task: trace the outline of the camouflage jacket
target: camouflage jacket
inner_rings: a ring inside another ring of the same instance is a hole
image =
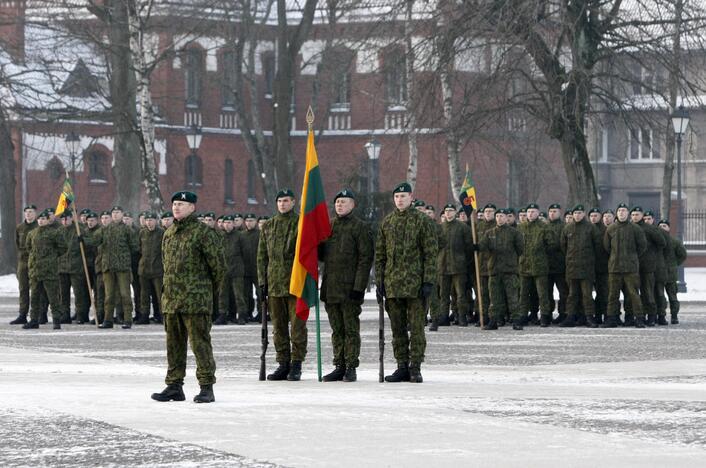
[[[132,270],[132,258],[133,252],[139,251],[138,239],[132,228],[120,222],[112,222],[108,225],[103,227],[90,235],[86,237],[86,243],[93,246],[100,246],[100,251],[101,263],[99,271],[106,272],[112,271],[116,272]]]
[[[554,243],[554,238],[543,221],[537,219],[534,221],[528,221],[519,225],[518,229],[523,237],[524,244],[523,249],[523,253],[519,260],[519,274],[525,276],[542,276],[547,275],[549,270],[548,253],[557,247]]]
[[[28,265],[30,279],[38,281],[53,280],[58,280],[58,260],[60,253],[66,249],[66,243],[64,235],[61,229],[57,229],[50,225],[45,225],[32,230],[26,239],[26,246],[29,252]]]
[[[647,242],[647,249],[639,256],[640,272],[649,273],[654,273],[657,267],[657,256],[662,254],[663,249],[667,246],[664,238],[660,232],[660,229],[656,226],[645,223],[644,220],[637,224],[644,232]]]
[[[558,220],[551,221],[546,225],[551,237],[553,247],[552,247],[548,253],[548,268],[549,266],[548,274],[563,274],[565,271],[565,257],[560,247],[561,234],[565,224],[561,219],[556,219]]]
[[[382,281],[387,298],[418,298],[423,282],[432,284],[436,281],[437,271],[436,265],[438,253],[437,236],[435,229],[427,216],[412,207],[402,211],[396,209],[383,220],[378,231],[375,250],[375,269],[377,281]]]
[[[657,255],[656,260],[655,281],[661,283],[666,283],[668,278],[668,273],[666,265],[666,259],[667,251],[672,247],[671,243],[671,239],[668,233],[662,229],[658,228],[659,233],[661,234],[664,239],[665,243],[664,247],[660,249]]]
[[[608,269],[609,253],[605,249],[602,241],[604,237],[607,227],[601,222],[594,224],[599,231],[601,241],[596,248],[595,270],[597,274],[608,274]]]
[[[59,259],[59,273],[72,274],[84,274],[83,267],[83,260],[81,254],[80,244],[78,238],[75,225],[61,226],[60,230],[64,236],[66,247]],[[81,224],[79,228],[82,235],[86,234],[86,227]]]
[[[23,263],[27,263],[29,258],[29,251],[26,245],[26,239],[29,233],[38,227],[37,221],[36,220],[30,223],[23,222],[16,226],[15,241],[15,245],[17,253],[18,262]]]
[[[488,276],[491,274],[488,265],[490,258],[490,252],[486,251],[479,251],[479,268],[481,276]],[[484,236],[486,232],[496,227],[495,221],[489,222],[484,219],[477,222],[477,238],[479,242]]]
[[[565,256],[565,276],[567,280],[582,279],[595,280],[595,270],[596,250],[601,241],[600,230],[587,220],[589,219],[584,218],[579,222],[570,223],[565,225],[561,237],[561,249]]]
[[[644,252],[647,247],[647,242],[643,230],[638,226],[628,221],[622,222],[616,221],[607,228],[603,238],[603,244],[606,251],[609,252],[609,273],[639,273],[639,256]]]
[[[439,242],[438,271],[439,275],[449,275],[468,274],[469,268],[469,263],[473,263],[473,246],[471,229],[465,224],[455,219],[451,221],[441,224],[441,241]]]
[[[370,226],[351,213],[344,217],[336,217],[332,222],[332,233],[325,243],[321,244],[319,251],[320,256],[319,260],[324,262],[323,276],[320,294],[321,301],[333,304],[348,301],[350,292],[354,290],[361,292],[366,291],[374,256],[372,234]]]
[[[223,231],[224,255],[225,255],[226,269],[227,274],[232,277],[240,277],[244,276],[243,249],[243,231],[233,230],[230,232]]]
[[[260,232],[258,228],[255,228],[251,230],[245,230],[241,232],[242,240],[243,263],[244,267],[244,276],[249,277],[257,277],[257,250],[260,236]]]
[[[153,231],[145,228],[140,231],[139,238],[139,246],[140,256],[138,270],[139,275],[145,278],[155,278],[162,277],[164,272],[162,257],[162,242],[164,230],[159,227],[155,227]]]
[[[665,261],[667,272],[667,277],[666,282],[674,282],[678,281],[678,272],[677,267],[683,263],[686,259],[687,253],[681,240],[670,236],[670,242],[665,250]]]
[[[196,215],[192,214],[182,220],[175,220],[172,226],[165,231],[162,242],[162,253],[164,269],[162,304],[162,311],[166,314],[174,313],[208,315],[212,312],[214,291],[221,283],[225,274],[225,267],[222,238],[215,230],[198,221]]]
[[[269,295],[275,297],[289,297],[289,287],[297,240],[298,214],[292,210],[283,214],[278,214],[269,220],[263,225],[260,235],[257,257],[258,285],[267,285]]]
[[[497,226],[485,232],[481,240],[480,245],[481,252],[489,252],[488,271],[491,276],[499,274],[518,273],[518,260],[523,252],[523,240],[522,235],[518,230],[507,225]]]
[[[96,260],[98,248],[94,245],[90,245],[84,242],[84,250],[85,252],[87,265],[89,269],[95,269]],[[100,225],[97,225],[92,228],[86,227],[86,236],[89,237],[95,234],[98,229],[100,229]]]

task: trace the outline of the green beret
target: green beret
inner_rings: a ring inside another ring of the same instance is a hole
[[[580,204],[576,204],[578,205],[575,205],[572,211],[585,211],[584,206],[585,205]]]
[[[197,213],[196,214],[197,219],[201,220],[205,217],[204,213],[199,213],[201,212]]]
[[[224,222],[227,221],[234,221],[234,217],[231,215],[226,215],[221,217]]]
[[[269,220],[269,216],[261,216],[257,218],[258,221],[265,220],[265,221]]]
[[[412,193],[412,188],[410,184],[406,182],[403,182],[399,184],[393,189],[393,194],[398,193]]]
[[[124,213],[124,217],[132,218],[132,215],[130,211],[125,211]]]
[[[111,214],[111,212],[107,210],[103,210],[102,212],[101,210],[100,216],[104,216],[105,215],[110,216]]]
[[[520,208],[518,211],[518,213],[526,213],[527,209],[525,208]]]
[[[215,218],[216,217],[214,212],[210,211],[208,212],[206,212],[202,215],[205,217]]]
[[[561,205],[557,203],[556,203],[549,205],[549,209],[561,209]]]
[[[196,194],[192,192],[188,191],[178,191],[173,194],[171,198],[171,202],[178,201],[182,201],[195,204],[198,198]]]
[[[279,191],[276,196],[276,200],[281,199],[279,198],[288,197],[295,198],[294,192],[290,189],[288,188],[284,188]]]
[[[589,210],[589,214],[596,213],[601,213],[601,210],[599,208],[595,207]]]
[[[497,210],[495,214],[497,215],[498,214],[502,214],[506,215],[508,214],[506,209],[500,209],[498,210]]]
[[[161,216],[162,219],[166,218],[173,217],[173,213],[170,211],[165,211]]]
[[[564,214],[564,216],[573,214],[573,210],[571,209],[567,209]]]
[[[89,211],[86,215],[86,217],[87,219],[92,218],[96,219],[98,217],[96,213],[92,211]]]
[[[444,206],[444,211],[448,209],[455,210],[456,210],[456,206],[454,204],[450,203]]]
[[[49,216],[49,212],[46,210],[44,210],[39,213],[38,218],[48,218]]]
[[[603,211],[603,214],[614,214],[613,210],[609,209],[605,209],[607,210]]]
[[[484,206],[483,211],[487,209],[490,209],[497,210],[497,208],[495,204],[489,203]]]
[[[622,208],[629,209],[628,205],[625,203],[621,203],[617,205],[616,211]]]
[[[355,200],[356,198],[355,194],[351,189],[347,188],[345,188],[337,193],[334,198],[334,203],[337,199],[342,198],[349,198]]]
[[[87,215],[91,210],[89,208],[85,208],[83,209],[78,213],[81,215]]]
[[[422,200],[416,200],[413,202],[413,206],[416,208],[417,207],[425,207],[426,205],[426,203]]]
[[[547,213],[543,211],[541,211],[539,215],[541,217],[545,218],[547,217]]]
[[[507,215],[508,214],[513,214],[514,216],[515,212],[514,208],[510,207],[509,207],[505,209]]]
[[[235,213],[232,215],[233,219],[233,220],[243,218],[242,214],[239,213]]]
[[[643,210],[641,206],[636,206],[632,208],[631,213],[634,212],[643,212]]]
[[[111,212],[116,211],[124,212],[122,211],[124,211],[122,207],[118,205],[112,207]]]
[[[65,210],[61,213],[60,218],[64,218],[73,217],[73,213],[69,210]]]
[[[36,210],[37,208],[37,206],[33,204],[28,204],[23,208],[23,212],[25,210],[32,209]]]
[[[644,216],[647,216],[654,217],[654,214],[652,210],[646,210],[644,214]]]
[[[670,224],[668,220],[664,219],[660,220],[659,219],[658,225],[664,224],[668,226],[670,226]]]
[[[538,204],[534,203],[529,203],[526,208],[527,210],[531,209],[535,209],[539,210],[539,208]]]
[[[53,213],[51,214],[55,213],[55,209],[53,207],[49,207],[44,210],[48,213]]]
[[[144,216],[144,219],[157,219],[157,214],[149,211],[147,211],[142,213],[142,216]]]
[[[427,210],[435,211],[435,209],[433,205],[428,205],[424,208]]]
[[[253,213],[248,213],[244,216],[245,220],[252,219],[257,219],[256,215]]]

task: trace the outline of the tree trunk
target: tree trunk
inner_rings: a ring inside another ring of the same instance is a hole
[[[418,154],[417,137],[416,110],[414,74],[414,51],[412,45],[412,17],[414,0],[407,0],[406,4],[405,33],[405,76],[407,91],[406,116],[405,120],[409,151],[409,158],[407,172],[407,181],[411,185],[413,190],[416,186],[418,166]]]
[[[0,274],[6,274],[14,271],[17,261],[15,243],[16,216],[15,197],[16,184],[15,173],[14,147],[9,126],[4,109],[0,109],[0,185],[5,196],[0,197],[0,231],[2,235],[0,239]]]
[[[277,0],[277,17],[278,21],[277,42],[277,69],[275,77],[273,101],[273,127],[275,170],[275,183],[278,189],[286,187],[292,188],[294,167],[291,150],[290,140],[292,92],[294,78],[293,73],[293,59],[290,54],[289,41],[289,32],[287,23],[286,0]]]
[[[563,161],[569,188],[568,201],[568,206],[573,206],[579,202],[589,207],[598,206],[598,202],[595,187],[595,181],[586,146],[585,136],[581,130],[574,131],[565,131],[560,140]]]

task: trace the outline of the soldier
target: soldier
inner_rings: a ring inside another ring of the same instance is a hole
[[[238,305],[239,311],[242,305],[244,318],[249,321],[259,321],[262,307],[259,288],[257,286],[257,251],[260,234],[257,224],[256,216],[252,213],[247,213],[244,218],[245,229],[241,233],[243,263],[244,267],[243,271],[244,275],[242,281],[236,284],[242,285],[242,291],[236,290],[236,299],[241,301]],[[253,318],[251,314],[256,304],[257,308],[257,316]],[[255,290],[256,298],[256,302],[253,298],[253,289]]]
[[[97,319],[99,324],[102,323],[105,313],[105,287],[103,279],[102,252],[102,246],[96,246],[87,241],[85,244],[87,249],[95,251],[94,267],[96,274],[96,295],[95,297],[96,319],[92,320],[90,324],[95,324],[95,320]],[[95,237],[96,232],[112,223],[111,212],[107,210],[101,212],[99,225],[96,230],[91,230],[89,234],[91,238]]]
[[[484,323],[488,322],[488,315],[490,304],[489,282],[490,274],[488,268],[489,252],[479,252],[479,267],[481,280],[480,291],[480,297],[482,300],[483,308],[482,311],[479,303],[476,308],[478,314],[483,313]],[[485,233],[496,226],[495,218],[496,206],[491,203],[487,203],[483,209],[482,214],[482,218],[477,225],[477,239],[482,239]],[[479,326],[479,322],[475,325]]]
[[[79,213],[79,219],[78,221],[80,225],[85,225],[88,213],[90,213],[91,210],[88,208],[83,208]]]
[[[139,232],[139,245],[140,257],[138,269],[139,278],[141,283],[141,313],[136,324],[150,324],[150,302],[154,303],[154,318],[156,323],[162,323],[161,305],[160,304],[162,292],[163,279],[162,242],[164,231],[157,226],[157,215],[151,212],[145,212],[144,217],[145,227]]]
[[[425,321],[425,303],[431,295],[436,274],[436,265],[438,253],[437,236],[429,219],[416,209],[410,209],[412,198],[412,188],[406,181],[394,187],[393,198],[396,209],[384,218],[379,228],[376,244],[375,266],[376,278],[378,282],[377,294],[385,299],[385,305],[391,324],[393,339],[393,350],[397,365],[397,370],[384,378],[388,382],[398,382],[407,381],[419,383],[423,381],[420,369],[424,358],[426,343],[424,331]]]
[[[666,319],[666,311],[667,303],[664,295],[665,289],[665,285],[667,281],[667,273],[666,260],[667,250],[671,248],[671,240],[669,234],[665,231],[658,228],[657,231],[661,234],[664,239],[664,247],[657,252],[656,259],[654,294],[657,314],[656,321],[657,325],[665,326],[669,324]],[[649,210],[645,212],[644,220],[645,224],[651,225],[655,226],[654,213]],[[656,323],[651,323],[648,318],[647,326],[652,326]]]
[[[220,287],[219,304],[219,315],[213,325],[227,325],[228,319],[231,294],[237,298],[238,281],[242,280],[243,272],[243,268],[242,247],[240,239],[240,234],[234,227],[233,216],[224,216],[222,236],[223,234],[224,255],[226,266],[226,270],[223,281]],[[231,305],[239,311],[241,310],[234,303]],[[244,308],[242,312],[246,312]],[[243,324],[245,323],[243,316]]]
[[[584,206],[580,204],[572,209],[573,222],[566,225],[562,231],[561,240],[561,249],[565,256],[566,279],[569,285],[568,307],[569,311],[566,319],[561,323],[559,327],[573,327],[577,325],[585,325],[593,329],[598,326],[594,320],[595,311],[592,293],[595,276],[595,266],[597,246],[601,243],[600,231],[586,219]],[[582,310],[578,309],[582,306]]]
[[[615,216],[613,211],[609,209],[608,209],[603,212],[603,223],[606,227],[606,228],[612,224],[614,222]]]
[[[604,215],[598,208],[592,208],[589,212],[589,217],[590,221],[599,231],[601,240],[596,247],[595,266],[595,290],[594,311],[595,309],[594,322],[600,326],[607,313],[608,289],[608,264],[609,254],[604,248],[602,240],[607,228],[603,221]]]
[[[88,291],[88,294],[92,296],[95,302],[97,291],[97,275],[95,267],[95,260],[97,252],[97,248],[94,246],[90,246],[84,243],[84,250],[86,258],[86,266],[87,266],[90,283]],[[97,231],[100,227],[98,218],[98,214],[91,210],[86,216],[86,232],[91,235]],[[93,304],[95,308],[97,304]]]
[[[216,216],[214,212],[211,211],[209,212],[204,213],[203,218],[203,222],[209,227],[213,229],[215,229],[215,220]]]
[[[531,203],[526,208],[526,222],[520,224],[519,229],[524,241],[523,253],[519,260],[520,286],[520,310],[523,315],[530,309],[532,318],[536,317],[536,312],[532,311],[533,300],[538,303],[540,312],[540,327],[549,327],[552,319],[548,296],[548,253],[556,248],[553,237],[544,223],[539,218],[539,208],[537,204]]]
[[[307,352],[307,333],[306,322],[296,315],[296,297],[288,293],[297,240],[298,216],[294,209],[296,201],[293,191],[289,189],[283,189],[278,192],[276,199],[278,214],[264,224],[261,231],[257,257],[258,282],[263,300],[267,300],[273,327],[273,336],[276,352],[276,359],[279,365],[275,371],[267,376],[267,380],[276,381],[280,380],[299,381],[301,377],[301,366]]]
[[[552,244],[556,246],[549,253],[548,294],[550,305],[550,310],[553,314],[555,308],[554,291],[555,285],[559,292],[558,313],[558,317],[552,321],[557,324],[562,322],[566,317],[566,304],[568,296],[568,287],[565,277],[565,259],[560,247],[560,243],[561,233],[565,225],[562,220],[561,211],[561,206],[558,204],[553,204],[549,206],[548,218],[548,225],[552,239]]]
[[[450,325],[448,313],[443,317],[440,317],[440,298],[437,280],[435,277],[432,289],[432,293],[427,302],[429,315],[432,322],[436,319],[438,324],[444,326]],[[436,222],[435,209],[433,205],[424,205],[424,201],[420,201],[423,207],[417,209],[425,214],[426,214],[432,224],[437,237],[437,245],[440,250],[442,247],[443,237],[441,224]],[[456,315],[454,320],[457,325],[459,322],[459,317]]]
[[[184,401],[185,397],[182,387],[186,369],[187,345],[189,341],[196,361],[196,374],[201,390],[192,400],[197,403],[209,403],[215,401],[213,386],[216,381],[215,373],[216,365],[213,355],[210,333],[213,286],[222,282],[225,270],[222,237],[213,229],[197,221],[194,213],[198,195],[187,191],[175,192],[171,199],[175,223],[163,236],[164,281],[163,285],[162,308],[165,324],[168,368],[165,380],[167,386],[162,392],[152,394],[151,398],[157,401]]]
[[[30,321],[22,325],[24,329],[34,329],[39,328],[40,303],[42,294],[46,295],[52,313],[53,329],[61,329],[61,320],[63,313],[59,293],[59,284],[58,261],[59,254],[66,249],[65,239],[62,231],[51,226],[49,222],[49,212],[44,211],[38,215],[38,228],[34,229],[27,235],[25,245],[29,254],[28,261],[28,273],[30,281]]]
[[[507,224],[507,211],[501,208],[495,214],[496,226],[485,232],[478,247],[480,251],[489,253],[487,268],[490,275],[489,279],[490,297],[490,320],[482,329],[487,330],[497,330],[499,326],[504,326],[506,314],[508,310],[513,318],[513,330],[523,330],[522,324],[526,311],[521,311],[518,302],[519,281],[518,276],[518,258],[523,254],[523,239],[521,233]]]
[[[527,222],[527,209],[525,208],[520,208],[518,211],[518,220],[520,221],[517,223],[521,225]]]
[[[101,229],[86,239],[86,244],[100,246],[101,254],[101,268],[105,290],[105,314],[103,322],[99,327],[104,329],[113,328],[113,314],[118,298],[122,305],[124,317],[122,329],[130,329],[132,325],[132,300],[130,294],[131,266],[132,253],[139,249],[138,240],[129,226],[123,223],[123,209],[119,206],[114,206],[111,211],[111,223]]]
[[[667,271],[667,279],[665,285],[668,298],[671,317],[671,324],[679,324],[678,315],[680,304],[677,296],[678,288],[677,289],[678,273],[677,268],[686,260],[687,254],[686,250],[683,245],[682,241],[670,235],[670,242],[665,250],[665,263]],[[666,232],[670,233],[670,223],[666,220],[660,220],[659,227]]]
[[[473,251],[472,234],[470,228],[456,219],[456,208],[454,204],[447,204],[444,208],[443,214],[445,221],[441,226],[441,240],[439,244],[438,267],[438,281],[440,293],[440,306],[438,316],[434,317],[429,331],[437,331],[440,319],[448,321],[449,307],[449,301],[453,289],[457,304],[456,316],[460,326],[468,326],[467,315],[468,311],[467,290],[468,268]]]
[[[27,237],[29,233],[38,227],[36,209],[36,205],[30,204],[24,207],[23,214],[23,222],[16,227],[15,244],[18,259],[17,268],[17,277],[19,289],[19,314],[17,318],[9,323],[12,325],[26,324],[30,303],[30,288],[28,267],[29,253],[26,244]]]
[[[234,229],[238,231],[241,231],[245,229],[244,226],[244,220],[242,214],[238,213],[233,214],[234,222]]]
[[[642,228],[647,241],[647,248],[640,256],[640,296],[642,304],[642,313],[647,315],[646,326],[655,326],[657,309],[654,295],[655,283],[655,273],[657,266],[657,258],[666,246],[666,241],[657,227],[644,222],[644,212],[640,206],[635,206],[631,212],[631,218],[632,222]],[[626,315],[628,310],[626,306]]]
[[[72,289],[74,294],[74,303],[76,314],[75,319],[78,324],[88,323],[89,319],[90,300],[80,247],[79,236],[73,223],[73,217],[70,211],[64,211],[61,215],[63,227],[61,231],[65,238],[66,249],[58,259],[58,266],[60,285],[60,298],[65,315],[62,319],[62,323],[72,323],[72,318],[70,314],[70,295]],[[81,235],[85,235],[87,229],[83,226],[79,226]]]
[[[174,220],[173,214],[171,211],[167,211],[163,213],[161,217],[161,221],[162,229],[165,231],[172,225]]]
[[[603,242],[605,250],[609,252],[609,281],[608,316],[600,328],[614,328],[618,326],[617,317],[620,312],[619,296],[622,289],[624,297],[629,299],[632,304],[636,313],[635,327],[643,328],[642,311],[638,290],[640,284],[639,265],[639,256],[643,254],[647,247],[646,237],[642,229],[629,221],[628,206],[621,202],[616,211],[618,220],[609,226],[604,235]]]
[[[360,316],[374,255],[372,233],[369,226],[352,213],[355,207],[355,195],[351,189],[344,189],[334,197],[334,207],[336,216],[332,222],[332,233],[328,240],[319,247],[320,259],[324,264],[323,276],[320,296],[325,305],[332,331],[333,361],[335,368],[332,372],[323,377],[324,382],[337,381],[353,382],[357,380],[356,370],[359,364],[361,340],[360,335]]]
[[[514,208],[510,207],[505,209],[505,210],[507,214],[507,223],[510,227],[517,228],[517,222]]]
[[[267,216],[261,216],[257,218],[258,229],[261,231],[264,225],[269,219],[269,217]]]
[[[567,210],[564,215],[564,223],[566,224],[570,224],[574,222],[573,213],[573,211],[571,210]]]
[[[217,229],[220,233],[221,232],[224,230],[223,225],[224,219],[226,216],[224,215],[222,215],[218,217],[216,221],[216,231]]]

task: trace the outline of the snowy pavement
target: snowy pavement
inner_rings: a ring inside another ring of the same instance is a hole
[[[27,331],[6,324],[17,314],[14,298],[0,298],[0,466],[266,466],[270,464],[301,467],[359,466],[697,466],[706,466],[706,306],[685,305],[681,325],[648,329],[544,329],[529,327],[518,333],[506,327],[496,332],[482,332],[477,328],[442,327],[438,333],[429,333],[423,385],[377,383],[377,308],[367,301],[362,318],[362,352],[358,383],[317,383],[314,326],[309,326],[309,351],[302,382],[258,382],[259,329],[257,325],[214,327],[213,340],[217,365],[216,404],[198,406],[189,400],[198,391],[191,355],[185,387],[187,402],[155,403],[148,396],[162,389],[165,367],[163,330],[157,325],[101,331],[86,325],[71,325],[56,333],[48,327]],[[322,339],[325,371],[331,369],[329,328],[324,315]],[[387,325],[386,370],[394,367]],[[274,353],[270,344],[268,371],[274,367]]]

